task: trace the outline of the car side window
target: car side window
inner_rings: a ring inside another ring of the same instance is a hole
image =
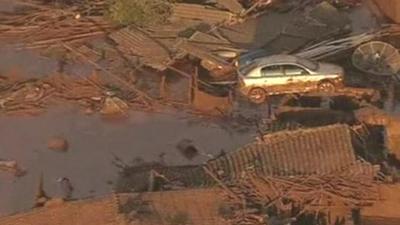
[[[261,71],[262,76],[267,77],[281,76],[284,75],[283,72],[282,67],[279,65],[273,65],[271,66],[267,66],[262,68]]]
[[[284,69],[285,75],[291,76],[302,75],[308,75],[309,73],[308,71],[303,68],[299,66],[293,65],[283,65]]]

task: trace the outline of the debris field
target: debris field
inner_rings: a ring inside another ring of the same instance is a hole
[[[29,196],[37,202],[31,211],[0,216],[0,225],[35,224],[97,224],[118,225],[149,224],[186,225],[204,224],[261,225],[373,225],[400,224],[400,184],[400,110],[400,23],[400,4],[396,1],[364,0],[215,0],[211,1],[107,0],[82,1],[72,0],[16,0],[10,12],[0,10],[0,47],[22,52],[28,51],[56,62],[56,69],[50,74],[35,76],[31,74],[14,74],[10,71],[0,72],[0,117],[40,117],[55,107],[73,106],[86,116],[129,117],[131,111],[141,111],[150,115],[166,113],[176,115],[181,113],[224,128],[229,132],[244,132],[253,135],[246,145],[221,150],[219,154],[211,154],[206,142],[199,147],[195,141],[184,137],[176,145],[176,152],[189,163],[182,165],[166,162],[164,153],[151,162],[136,159],[129,162],[130,155],[114,156],[113,164],[118,171],[112,193],[80,199],[74,198],[74,192],[79,190],[67,176],[56,180],[67,197],[52,196],[46,191],[45,178],[41,173],[36,196]],[[21,180],[30,171],[16,159],[3,157],[0,149],[0,173]],[[47,148],[62,158],[75,150],[68,139],[57,133],[47,141]],[[78,65],[89,66],[91,73],[71,73],[69,68]],[[356,16],[375,21],[363,26],[357,26]],[[149,137],[149,141],[157,142],[157,137]]]

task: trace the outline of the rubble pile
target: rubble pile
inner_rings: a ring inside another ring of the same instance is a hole
[[[106,83],[102,83],[96,75],[85,78],[75,78],[63,75],[56,75],[41,79],[37,79],[12,81],[11,80],[3,82],[0,93],[1,103],[0,111],[4,114],[9,115],[34,115],[43,112],[52,104],[69,103],[76,104],[83,108],[86,113],[101,112],[104,114],[124,114],[128,108],[135,107],[145,110],[150,104],[143,99],[138,94],[133,91],[125,91],[108,86]]]
[[[21,14],[12,14],[0,13],[0,39],[7,42],[17,49],[42,49],[60,47],[61,42],[72,43],[83,42],[88,39],[99,37],[112,30],[114,26],[99,16],[86,16],[81,19],[78,11],[70,9],[60,9],[39,4],[31,3],[27,6],[32,8],[24,9]]]
[[[327,217],[325,221],[339,221],[344,218],[348,219],[346,214],[338,215],[335,211],[336,207],[341,208],[348,212],[355,208],[367,206],[377,201],[379,197],[377,189],[377,185],[373,182],[373,177],[369,176],[360,176],[360,174],[354,173],[352,174],[333,175],[298,177],[269,177],[249,176],[238,182],[230,187],[233,192],[244,201],[245,207],[243,211],[238,210],[233,217],[231,224],[263,224],[253,220],[256,218],[261,221],[265,220],[265,212],[272,208],[274,209],[276,214],[271,216],[276,216],[282,218],[292,218],[293,221],[300,220],[303,215],[314,215],[315,222],[319,217]],[[338,218],[329,218],[329,216],[342,216]],[[243,204],[243,202],[237,202],[237,204]]]
[[[222,154],[214,159],[209,160],[206,165],[182,167],[154,166],[124,168],[123,184],[127,185],[127,180],[149,180],[150,190],[167,195],[172,192],[158,192],[164,190],[175,190],[179,193],[195,190],[201,187],[204,191],[218,187],[221,192],[218,196],[223,198],[224,209],[221,215],[228,224],[267,224],[276,219],[281,222],[290,221],[301,224],[307,221],[311,224],[334,224],[338,221],[345,221],[350,224],[353,220],[352,211],[367,208],[380,201],[379,188],[386,182],[388,177],[381,172],[380,166],[366,161],[356,154],[355,137],[354,130],[345,125],[338,124],[314,128],[300,128],[290,131],[278,131],[264,136],[265,142],[260,139],[232,152]],[[217,217],[206,217],[210,220],[217,220]],[[135,190],[141,186],[135,182]],[[160,213],[166,213],[163,207]],[[188,210],[188,215],[193,212]]]
[[[233,204],[241,205],[243,210],[238,210],[236,215],[232,219],[232,224],[260,224],[257,220],[264,221],[266,212],[274,208],[274,213],[268,216],[277,216],[281,218],[292,218],[296,220],[307,214],[313,215],[316,219],[321,216],[333,215],[345,218],[347,214],[335,215],[335,207],[341,207],[347,213],[356,208],[364,207],[378,201],[377,186],[384,177],[379,173],[379,168],[367,162],[356,160],[352,142],[352,136],[348,127],[344,125],[334,125],[309,129],[300,129],[292,131],[281,131],[264,136],[265,141],[259,140],[255,143],[251,143],[236,151],[209,161],[207,166],[214,175],[216,179],[220,180],[229,191],[228,195]],[[331,218],[330,221],[335,221],[343,218]]]

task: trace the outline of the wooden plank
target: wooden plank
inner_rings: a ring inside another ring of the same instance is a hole
[[[196,4],[176,3],[178,4],[174,4],[173,9],[172,19],[183,18],[183,19],[202,20],[202,21],[214,24],[228,22],[233,20],[234,16],[232,13],[201,5]]]
[[[242,5],[236,0],[217,0],[218,5],[219,4],[230,11],[236,14],[239,14],[244,11],[244,9]]]

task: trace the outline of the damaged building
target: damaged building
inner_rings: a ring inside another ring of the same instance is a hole
[[[44,183],[42,174],[35,206],[31,211],[0,217],[0,225],[67,225],[71,224],[128,225],[215,225],[400,225],[399,205],[400,149],[400,121],[398,116],[400,60],[399,47],[400,26],[376,21],[372,24],[357,25],[356,17],[364,18],[369,6],[357,0],[328,1],[262,0],[164,1],[166,8],[152,15],[165,13],[163,21],[155,24],[117,23],[108,20],[109,1],[31,1],[12,13],[0,13],[0,42],[7,41],[9,49],[39,51],[41,57],[55,58],[56,74],[24,79],[0,75],[0,113],[5,116],[16,115],[38,115],[47,111],[54,104],[63,107],[68,104],[77,105],[85,120],[90,115],[96,115],[93,134],[89,123],[76,122],[74,117],[62,114],[74,122],[62,124],[66,130],[50,129],[72,137],[58,138],[65,146],[57,149],[48,143],[48,152],[41,153],[43,146],[15,145],[8,143],[22,138],[3,138],[12,159],[0,160],[0,170],[12,176],[7,195],[14,196],[21,184],[30,184],[32,176],[45,172],[50,179]],[[375,0],[377,6],[391,21],[400,22],[398,2]],[[80,162],[102,176],[92,183],[79,173]],[[120,115],[124,122],[109,126],[96,126],[110,115]],[[70,192],[63,199],[56,197],[53,176],[70,176],[57,178],[60,186]],[[83,64],[92,70],[88,75],[70,68],[72,64]],[[255,92],[261,101],[256,102],[243,93],[244,87]],[[16,148],[46,157],[14,155]],[[112,138],[91,147],[88,140],[102,141],[106,135]],[[50,166],[35,159],[52,160]],[[25,173],[30,180],[18,182],[12,179],[24,179]],[[14,210],[11,198],[4,201]],[[24,127],[24,121],[9,127]],[[278,60],[270,62],[267,57],[275,56]],[[112,169],[112,173],[104,172],[104,168]],[[22,137],[29,136],[28,132],[22,132]],[[118,130],[126,125],[131,129]],[[274,78],[277,91],[273,91]]]

